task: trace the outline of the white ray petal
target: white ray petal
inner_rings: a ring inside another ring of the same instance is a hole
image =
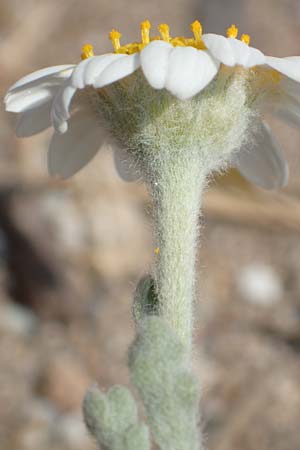
[[[26,110],[21,116],[18,121],[16,129],[16,133],[17,137],[29,137],[33,135],[37,134],[43,131],[51,126],[51,120],[50,116],[51,106],[51,101],[34,108]]]
[[[264,54],[259,50],[255,48],[249,46],[243,42],[237,39],[232,38],[228,38],[228,41],[235,55],[235,64],[243,66],[248,68],[253,66],[265,64],[266,58]]]
[[[26,111],[26,109],[31,109],[47,102],[54,97],[58,90],[58,86],[52,86],[47,88],[41,88],[41,87],[19,93],[11,96],[5,99],[6,111],[18,113]]]
[[[105,58],[105,55],[101,56],[99,56],[85,59],[78,64],[72,74],[71,79],[71,85],[79,89],[80,89],[84,88],[85,84],[84,83],[84,76],[86,68],[87,65],[90,64],[91,60],[97,59],[96,60]]]
[[[253,141],[239,152],[237,156],[236,166],[245,178],[265,189],[274,189],[282,187],[286,185],[288,181],[288,176],[289,172],[287,163],[280,147],[278,143],[272,135],[270,128],[266,123],[261,123],[258,130],[253,137]]]
[[[141,175],[138,168],[137,168],[135,160],[127,152],[122,149],[118,148],[114,148],[113,150],[114,162],[116,170],[121,179],[127,182],[132,182],[140,179]]]
[[[284,90],[279,97],[275,97],[275,99],[270,101],[266,108],[268,112],[282,120],[289,125],[295,127],[299,127],[300,123],[300,98],[294,97],[292,92],[288,92]]]
[[[110,63],[94,81],[93,85],[95,88],[99,88],[103,87],[128,76],[138,69],[140,65],[140,57],[138,53],[130,55],[123,55],[124,57]]]
[[[166,42],[162,41],[153,41],[142,50],[140,56],[141,62],[141,66],[145,77],[150,85],[155,89],[161,89],[165,87],[166,80],[168,71],[168,61],[169,55],[174,46]]]
[[[37,106],[48,101],[49,99],[54,97],[58,89],[71,74],[73,70],[73,66],[57,66],[54,67],[35,72],[23,78],[10,88],[4,99],[7,111],[16,112],[22,112],[37,105]]]
[[[294,110],[287,108],[281,107],[283,108],[278,108],[274,113],[273,115],[277,117],[287,124],[288,125],[292,127],[299,128],[300,124],[300,115],[298,111],[298,113]]]
[[[102,143],[102,133],[98,123],[96,116],[85,109],[77,111],[70,119],[68,132],[62,135],[55,133],[52,138],[48,154],[48,168],[50,175],[68,178],[77,172],[87,164],[97,153]]]
[[[176,47],[171,50],[169,57],[169,64],[167,77],[165,87],[174,95],[180,99],[183,100],[190,98],[206,87],[213,79],[217,72],[219,65],[207,52],[196,49],[192,47]]]
[[[230,44],[229,39],[223,36],[215,34],[204,34],[202,38],[206,46],[212,55],[214,57],[222,63],[228,66],[234,66],[236,63],[236,59],[235,52],[233,48]]]
[[[51,112],[51,118],[53,126],[57,132],[61,133],[65,133],[68,128],[67,122],[70,116],[70,108],[71,102],[74,96],[77,89],[70,85],[69,80],[61,87],[61,88],[56,95],[53,101]]]
[[[283,78],[280,83],[281,86],[284,92],[299,102],[300,102],[300,87],[299,82],[296,81],[291,79],[286,76],[283,76]]]
[[[96,79],[100,78],[99,77],[103,72],[108,67],[113,63],[120,60],[125,59],[126,59],[127,55],[121,54],[110,54],[105,57],[105,60],[101,61],[102,62],[98,61],[97,64],[93,61],[91,60],[90,64],[86,67],[85,76],[85,84],[88,85],[93,85]]]
[[[80,63],[76,68],[72,74],[71,83],[74,87],[82,89],[87,85],[92,85],[94,81],[110,63],[119,59],[126,57],[126,55],[122,54],[113,54],[109,53],[104,55],[88,58]]]
[[[295,81],[300,82],[300,57],[296,56],[292,57],[283,58],[271,57],[266,57],[266,63],[271,67]]]
[[[8,93],[17,89],[23,88],[21,89],[28,88],[25,86],[30,84],[32,88],[34,82],[40,83],[46,79],[61,78],[65,79],[69,76],[75,66],[73,65],[59,65],[56,66],[45,68],[34,72],[24,77],[19,80],[9,88]]]

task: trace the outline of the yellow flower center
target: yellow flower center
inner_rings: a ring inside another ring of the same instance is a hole
[[[196,21],[191,24],[191,29],[194,35],[194,38],[176,37],[172,38],[170,35],[170,29],[168,24],[163,23],[158,26],[159,36],[150,37],[151,24],[148,19],[142,22],[140,27],[141,31],[141,42],[135,42],[131,43],[121,46],[119,40],[120,34],[118,34],[118,38],[116,41],[116,30],[112,31],[109,36],[114,48],[115,53],[132,54],[141,51],[146,45],[155,40],[162,40],[171,44],[175,47],[176,46],[191,46],[200,49],[205,50],[206,48],[204,43],[202,40],[202,26],[199,21]]]
[[[178,46],[191,46],[200,50],[206,50],[206,47],[202,39],[202,24],[196,19],[191,25],[191,30],[194,36],[189,38],[181,36],[175,37],[170,37],[170,27],[165,23],[163,23],[158,26],[159,36],[150,37],[151,24],[149,20],[145,20],[140,24],[141,36],[141,42],[133,42],[122,46],[120,42],[121,34],[120,32],[114,29],[109,33],[109,39],[111,40],[115,53],[128,54],[128,55],[139,52],[147,45],[154,40],[161,40],[169,43],[175,47]],[[87,44],[82,47],[81,59],[85,59],[94,56],[93,47],[91,44]],[[236,39],[238,35],[238,29],[235,25],[231,25],[227,30],[227,37]],[[248,45],[250,44],[250,36],[244,33],[241,37],[241,41]]]

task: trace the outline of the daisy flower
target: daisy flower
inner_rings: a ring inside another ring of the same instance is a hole
[[[241,85],[245,98],[244,104],[255,113],[251,120],[255,125],[245,127],[244,138],[239,137],[235,143],[229,163],[237,166],[245,177],[268,189],[285,185],[288,177],[288,168],[280,147],[272,135],[268,126],[260,118],[267,112],[272,112],[292,124],[300,122],[300,94],[298,88],[300,77],[300,57],[278,58],[265,56],[261,51],[250,46],[250,37],[244,34],[239,41],[237,28],[233,25],[227,30],[227,37],[214,34],[202,34],[202,25],[196,20],[191,26],[193,37],[171,37],[168,24],[160,24],[158,28],[160,36],[150,37],[151,23],[147,20],[141,23],[141,41],[121,46],[121,33],[112,29],[110,36],[114,49],[113,53],[95,56],[93,46],[88,44],[83,47],[81,57],[82,61],[76,65],[55,66],[35,72],[21,79],[10,88],[5,98],[6,110],[21,114],[17,127],[17,136],[22,137],[34,135],[53,125],[56,131],[50,144],[48,161],[50,173],[67,177],[75,173],[90,161],[97,152],[103,141],[103,129],[108,129],[114,138],[116,168],[123,178],[130,180],[141,177],[141,158],[136,158],[135,137],[149,120],[155,121],[168,108],[176,115],[197,114],[191,120],[201,128],[211,126],[211,120],[200,120],[200,108],[188,108],[195,103],[223,93],[223,102],[233,83]],[[193,137],[201,144],[193,131]]]

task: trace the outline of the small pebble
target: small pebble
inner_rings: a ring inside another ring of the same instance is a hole
[[[264,264],[256,263],[243,267],[239,272],[237,278],[237,288],[239,293],[244,300],[251,303],[263,306],[268,306],[278,302],[282,298],[283,292],[283,287],[279,276],[273,268]]]
[[[7,302],[3,303],[0,303],[0,330],[3,331],[23,336],[29,335],[35,331],[38,325],[38,319],[36,315],[30,310],[20,305],[16,304],[12,302]]]
[[[89,435],[83,420],[82,416],[78,414],[69,414],[61,416],[55,426],[55,431],[61,442],[65,443],[69,447],[75,450],[79,450],[86,449],[93,443]]]

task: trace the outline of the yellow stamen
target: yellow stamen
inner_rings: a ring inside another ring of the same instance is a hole
[[[121,47],[120,42],[121,33],[114,29],[109,33],[109,37],[111,41],[114,48],[115,52],[119,52],[118,51],[120,48]]]
[[[238,32],[238,28],[234,24],[232,25],[227,30],[227,37],[230,38],[237,38]]]
[[[154,249],[154,252],[157,256],[160,252],[160,249],[161,248],[157,247]]]
[[[202,27],[201,23],[197,20],[195,20],[191,25],[191,31],[192,31],[194,35],[194,39],[184,39],[184,45],[188,46],[192,46],[200,50],[204,50],[207,48],[206,47],[202,39]]]
[[[82,48],[81,55],[81,59],[84,60],[88,58],[93,57],[94,55],[93,45],[89,44],[85,44]]]
[[[150,42],[150,38],[149,34],[151,27],[151,23],[148,21],[150,20],[146,20],[142,22],[140,26],[141,32],[142,43],[146,45],[147,44]]]
[[[191,31],[193,32],[196,42],[201,42],[202,40],[202,27],[201,23],[197,20],[195,20],[191,25]]]
[[[158,29],[161,35],[163,40],[167,42],[171,41],[170,40],[169,27],[167,24],[160,24],[158,27]]]
[[[245,43],[247,45],[251,44],[250,43],[250,36],[247,34],[243,34],[241,37],[241,41]]]

